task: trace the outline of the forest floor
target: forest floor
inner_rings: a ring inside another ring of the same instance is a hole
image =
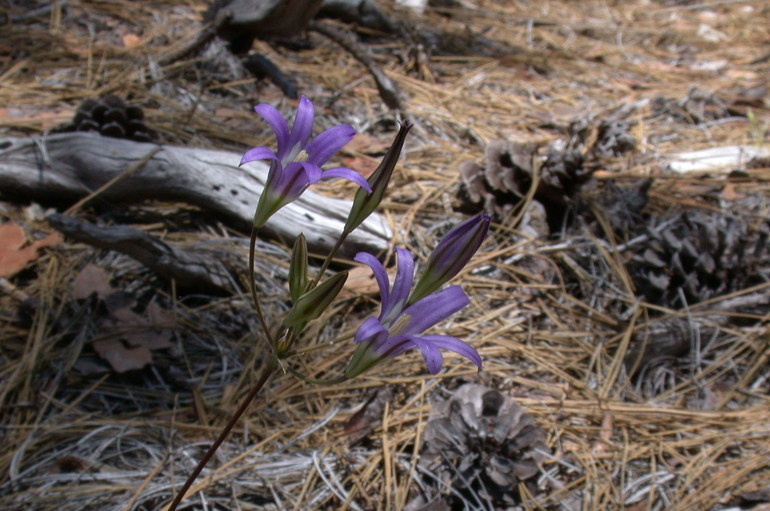
[[[190,492],[180,509],[424,509],[683,510],[770,509],[770,142],[770,5],[763,1],[556,1],[466,0],[436,2],[421,15],[383,0],[381,10],[407,28],[397,35],[326,19],[320,22],[348,33],[402,93],[402,111],[385,106],[371,73],[354,56],[317,31],[297,35],[300,44],[256,40],[251,51],[269,58],[316,107],[316,130],[348,122],[359,134],[332,162],[371,173],[405,118],[415,123],[380,211],[394,232],[393,245],[410,248],[420,266],[448,228],[484,207],[494,216],[490,234],[471,264],[453,282],[464,287],[472,304],[432,332],[465,339],[482,354],[483,371],[448,353],[441,374],[429,375],[418,352],[409,352],[343,384],[313,385],[286,373],[271,380]],[[173,286],[122,254],[55,237],[45,217],[54,208],[67,209],[56,196],[36,204],[0,189],[0,440],[0,508],[11,510],[163,510],[256,379],[264,353],[248,294],[180,296]],[[0,0],[0,136],[44,137],[71,122],[82,101],[112,94],[144,111],[143,127],[155,143],[234,151],[274,144],[273,133],[251,107],[264,102],[291,116],[297,104],[268,79],[257,79],[220,45],[168,60],[199,33],[206,3],[200,0],[146,2],[82,0],[51,2]],[[179,247],[213,247],[245,261],[248,233],[187,203],[134,202],[120,205],[91,200],[70,213],[99,225],[129,224]],[[340,375],[353,349],[349,343],[330,343],[379,309],[367,272],[362,271],[337,304],[305,332],[309,354],[292,361],[298,371],[314,379]],[[275,267],[275,286],[265,291],[268,317],[275,322],[283,311],[287,246],[261,243],[261,264]],[[323,194],[352,200],[354,185],[333,180],[314,187]],[[727,158],[711,168],[682,155],[707,148]],[[128,371],[113,357],[137,357],[134,347],[144,342],[145,367]],[[115,325],[139,331],[139,341],[122,340],[109,359]],[[37,252],[23,249],[24,240],[39,242]],[[95,298],[93,289],[121,304]]]

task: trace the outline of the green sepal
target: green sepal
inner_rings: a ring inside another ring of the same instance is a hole
[[[277,164],[274,160],[271,165],[267,180],[259,197],[258,203],[254,215],[252,223],[254,229],[259,229],[264,226],[273,214],[285,205],[285,198],[275,194],[271,185],[271,178],[275,173],[274,168]]]
[[[372,190],[371,194],[363,189],[359,189],[355,196],[351,210],[342,233],[349,234],[356,228],[378,207],[382,200],[401,152],[407,134],[413,125],[407,119],[401,126],[391,146],[376,170],[367,180]]]
[[[348,276],[348,272],[344,271],[336,274],[330,277],[311,290],[301,295],[294,303],[292,308],[284,320],[283,325],[288,328],[293,328],[297,326],[302,325],[318,317],[331,303],[342,288]]]
[[[292,303],[296,303],[305,292],[308,284],[308,259],[307,244],[304,235],[300,233],[295,240],[293,247],[290,264],[289,273],[289,287]]]
[[[367,371],[384,359],[375,353],[374,353],[370,346],[370,342],[365,342],[358,345],[345,370],[345,377],[351,379]]]

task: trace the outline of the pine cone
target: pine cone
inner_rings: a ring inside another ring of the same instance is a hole
[[[628,132],[634,123],[623,119],[617,112],[603,119],[597,123],[594,116],[581,117],[572,121],[569,126],[570,139],[567,147],[576,150],[581,150],[593,160],[603,157],[617,157],[636,148],[636,139]]]
[[[512,399],[497,391],[477,384],[466,384],[459,388],[452,398],[433,407],[435,417],[426,426],[420,463],[429,473],[438,475],[443,483],[439,487],[452,487],[456,491],[445,497],[453,509],[462,509],[460,494],[469,501],[480,498],[492,507],[516,505],[518,499],[518,486],[520,482],[532,484],[534,493],[534,479],[540,470],[539,466],[545,457],[541,452],[547,452],[544,432],[524,410]],[[436,481],[425,481],[430,484],[436,486]]]
[[[663,117],[680,122],[699,124],[720,119],[726,118],[732,115],[726,103],[710,91],[693,87],[686,95],[678,100],[661,96],[656,97],[652,100],[651,109],[654,117]]]
[[[630,374],[634,374],[652,364],[659,363],[668,359],[676,359],[688,354],[695,343],[696,337],[703,339],[711,338],[716,332],[716,328],[702,321],[692,321],[685,318],[675,317],[652,321],[646,327],[633,335],[632,342],[624,360],[627,369]]]
[[[605,218],[618,238],[622,240],[627,240],[640,234],[640,230],[645,229],[645,222],[642,213],[648,201],[648,191],[653,183],[653,179],[641,179],[628,185],[620,186],[611,181],[604,181],[602,188],[595,193],[595,203],[600,207]],[[603,236],[601,228],[597,225],[594,231],[599,236]],[[593,223],[590,218],[585,218],[589,223]]]
[[[678,309],[683,306],[680,296],[680,289],[688,305],[748,287],[762,281],[761,273],[770,271],[770,249],[768,245],[770,222],[764,221],[757,227],[752,229],[744,222],[726,213],[698,210],[682,213],[677,216],[651,222],[647,230],[649,240],[629,261],[628,268],[638,290],[648,302]]]
[[[78,108],[71,124],[65,127],[60,131],[94,131],[106,136],[118,138],[125,138],[137,141],[152,141],[156,136],[153,130],[147,127],[143,122],[144,116],[142,109],[137,106],[125,104],[121,98],[108,93],[97,100],[89,99],[84,100]]]
[[[583,171],[583,157],[576,151],[560,151],[552,147],[543,158],[538,155],[538,145],[528,143],[493,141],[485,149],[484,160],[481,165],[471,161],[461,164],[460,169],[463,185],[459,198],[467,205],[484,210],[501,218],[527,195],[532,184],[536,165],[540,164],[540,178],[534,198],[546,208],[549,225],[561,227],[565,213],[580,187],[590,179],[591,172]]]

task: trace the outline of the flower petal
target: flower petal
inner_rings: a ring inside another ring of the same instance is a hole
[[[443,361],[443,357],[439,349],[432,343],[424,338],[415,336],[405,336],[411,343],[420,350],[428,370],[432,374],[437,374],[441,369]]]
[[[310,183],[307,170],[303,164],[294,162],[287,165],[280,174],[276,174],[275,182],[270,183],[269,187],[265,188],[270,188],[270,192],[282,198],[282,206],[298,198],[306,190]]]
[[[458,354],[472,362],[481,370],[482,368],[482,361],[480,356],[476,350],[466,342],[451,336],[435,335],[428,335],[421,338],[431,343],[437,348],[451,351]]]
[[[314,116],[314,107],[311,101],[306,96],[301,96],[291,131],[289,146],[292,151],[299,142],[301,148],[305,146],[312,132]]]
[[[456,312],[467,306],[470,302],[467,296],[460,286],[454,285],[425,297],[414,304],[405,309],[402,314],[412,317],[409,323],[401,333],[405,335],[422,333],[422,332],[450,316]]]
[[[355,135],[355,130],[350,125],[342,124],[330,128],[321,133],[308,143],[305,149],[308,155],[308,161],[321,166],[333,155],[351,140]]]
[[[387,308],[383,307],[380,317],[383,323],[390,324],[401,312],[406,304],[413,281],[414,273],[414,264],[412,256],[408,250],[401,248],[396,248],[397,260],[397,271],[391,291],[390,297]]]
[[[369,193],[373,192],[372,191],[371,187],[366,179],[360,174],[354,170],[342,167],[338,167],[336,168],[328,169],[323,172],[322,178],[340,178],[349,180],[354,182]]]
[[[368,265],[372,271],[379,288],[381,304],[381,311],[385,308],[389,302],[390,291],[389,290],[389,281],[387,273],[381,262],[374,255],[364,252],[360,252],[354,257],[354,261]],[[379,316],[382,317],[382,312]]]
[[[282,159],[289,148],[288,144],[289,140],[289,129],[285,119],[272,105],[262,103],[256,106],[254,110],[263,117],[270,126],[274,132],[276,137],[278,150],[276,154],[278,159]]]
[[[316,165],[306,162],[296,162],[296,164],[301,166],[304,170],[306,174],[307,178],[309,184],[314,184],[318,182],[324,175],[323,170]]]
[[[370,317],[364,320],[357,330],[354,336],[354,344],[359,344],[363,342],[371,341],[374,347],[381,345],[388,335],[387,331],[375,317]]]
[[[263,191],[263,195],[270,192],[275,186],[274,183],[282,181],[283,172],[283,168],[280,161],[276,159],[271,161],[269,170],[268,174]]]
[[[266,147],[262,146],[258,146],[251,149],[246,152],[240,161],[239,166],[252,161],[268,159],[279,160],[278,156],[270,149]]]

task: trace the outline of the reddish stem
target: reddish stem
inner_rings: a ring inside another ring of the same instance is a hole
[[[271,359],[266,364],[259,379],[236,411],[231,417],[214,442],[189,476],[171,504],[166,511],[175,511],[189,489],[213,456],[219,447],[262,388],[267,382],[272,375],[277,366],[275,359],[271,355]]]

